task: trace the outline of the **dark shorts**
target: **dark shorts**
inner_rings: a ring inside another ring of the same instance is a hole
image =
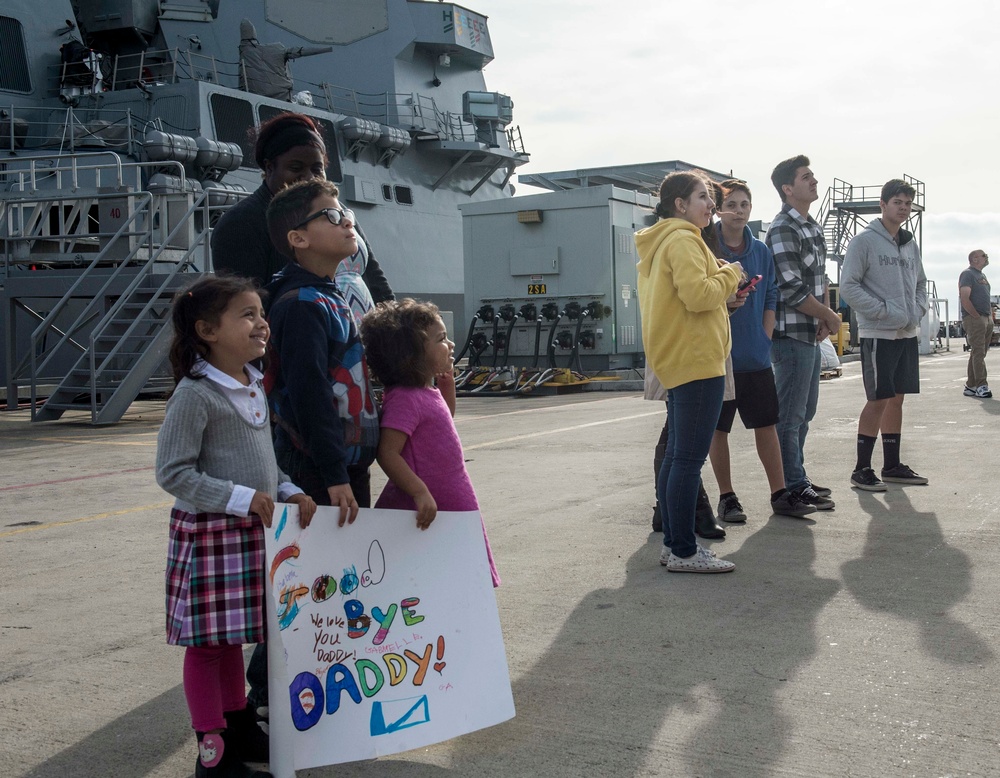
[[[331,502],[328,492],[318,468],[310,458],[297,450],[276,451],[276,457],[279,467],[290,479],[319,505],[330,506]],[[347,469],[350,485],[360,508],[371,508],[370,472],[368,467],[348,466]]]
[[[773,371],[769,366],[763,370],[745,373],[734,373],[734,380],[736,399],[724,402],[716,430],[727,434],[731,431],[737,410],[746,429],[755,429],[776,425],[778,421],[778,402]]]
[[[864,386],[868,400],[882,400],[891,398],[899,394],[919,393],[919,370],[917,337],[893,340],[874,338],[861,338],[862,367]]]

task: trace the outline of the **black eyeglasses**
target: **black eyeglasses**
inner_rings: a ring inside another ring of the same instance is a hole
[[[345,219],[351,222],[353,226],[356,222],[354,211],[347,209],[325,208],[309,216],[293,228],[297,230],[301,228],[310,222],[322,216],[326,216],[327,219],[332,225],[337,226]]]

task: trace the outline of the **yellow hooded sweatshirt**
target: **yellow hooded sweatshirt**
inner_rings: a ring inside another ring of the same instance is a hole
[[[725,375],[725,361],[731,347],[729,322],[725,302],[736,290],[742,274],[738,267],[729,265],[720,267],[694,224],[679,218],[668,218],[634,234],[638,255],[638,288],[642,333],[647,365],[667,390],[697,380]]]

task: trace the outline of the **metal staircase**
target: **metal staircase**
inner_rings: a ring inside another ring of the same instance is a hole
[[[172,242],[186,231],[190,220],[207,208],[207,192],[192,197],[188,210],[160,244],[149,249],[148,258],[133,267],[123,261],[108,277],[98,292],[79,314],[73,327],[63,334],[49,353],[54,354],[82,327],[103,313],[90,331],[86,349],[41,407],[37,408],[35,378],[44,367],[44,360],[35,368],[39,348],[57,311],[53,310],[32,335],[32,420],[37,421],[56,420],[67,410],[90,410],[92,423],[97,425],[117,422],[142,390],[166,392],[172,385],[172,379],[160,369],[168,353],[171,335],[169,312],[173,294],[192,279],[192,255],[206,243],[208,231],[202,229],[181,256],[168,258]],[[141,197],[142,206],[136,209],[122,229],[135,220],[149,219],[156,196]],[[122,276],[128,281],[119,293],[113,293]],[[99,265],[99,256],[90,267]]]
[[[838,270],[838,283],[840,268],[849,243],[873,218],[881,213],[879,205],[881,186],[856,186],[837,178],[826,192],[817,215],[817,222],[822,226],[827,246],[827,258],[836,263]],[[922,244],[922,217],[925,201],[925,183],[906,174],[902,178],[916,189],[911,216],[905,227],[914,234],[918,247]]]
[[[173,294],[208,267],[209,192],[186,192],[163,195],[137,191],[119,201],[127,203],[117,230],[94,239],[90,261],[84,269],[61,275],[73,281],[44,317],[29,310],[40,322],[32,332],[27,363],[32,421],[58,420],[67,410],[89,410],[92,425],[117,423],[140,392],[166,393],[173,383],[164,364],[170,341],[169,311]],[[54,198],[39,194],[5,199],[3,215],[6,236],[13,234],[9,223],[18,215],[22,225],[45,222]],[[30,279],[53,285],[60,276],[42,270]],[[53,236],[30,237],[34,246],[53,246]],[[57,210],[71,212],[64,197],[58,197]],[[78,208],[86,214],[91,204],[83,203]],[[49,394],[43,403],[39,395]],[[86,200],[87,193],[75,196]],[[46,391],[55,382],[55,390]]]

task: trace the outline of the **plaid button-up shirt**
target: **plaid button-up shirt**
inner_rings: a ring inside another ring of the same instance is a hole
[[[822,303],[825,298],[825,283],[826,244],[821,225],[809,215],[803,216],[786,202],[769,227],[765,240],[774,255],[775,272],[779,295],[776,311],[775,337],[789,337],[815,345],[818,320],[797,310],[810,294]]]

